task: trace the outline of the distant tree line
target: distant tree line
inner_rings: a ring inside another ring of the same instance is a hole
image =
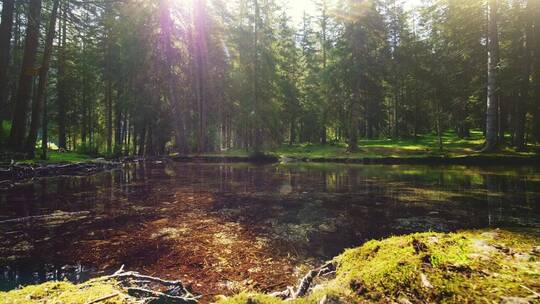
[[[295,24],[288,15],[286,3],[275,0],[156,0],[3,0],[0,30],[0,149],[35,155],[37,146],[53,141],[59,148],[93,154],[124,155],[155,155],[173,152],[196,153],[236,148],[260,151],[284,144],[346,142],[351,151],[357,150],[359,138],[403,138],[452,130],[465,139],[473,128],[484,130],[486,137],[485,150],[492,150],[501,145],[510,145],[522,150],[530,143],[540,142],[540,0],[427,0],[412,11],[403,0],[314,0],[318,12],[304,15],[301,23]]]

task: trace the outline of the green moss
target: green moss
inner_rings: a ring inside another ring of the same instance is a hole
[[[70,304],[87,303],[97,299],[111,295],[116,295],[98,303],[107,304],[136,303],[133,299],[124,293],[121,288],[112,281],[105,281],[93,280],[86,283],[77,285],[67,282],[49,282],[38,285],[26,287],[8,292],[0,292],[0,304],[19,304],[42,303],[61,303]]]
[[[539,257],[532,249],[540,244],[540,236],[532,234],[498,230],[492,231],[468,231],[448,234],[438,233],[422,233],[393,237],[378,241],[371,241],[360,247],[347,250],[335,259],[338,265],[335,278],[322,283],[307,297],[293,301],[291,303],[318,303],[323,296],[338,298],[343,303],[368,303],[410,301],[414,303],[434,302],[439,303],[499,303],[503,297],[517,297],[531,300],[532,292],[527,289],[536,290],[540,289],[540,268]],[[255,294],[243,294],[219,301],[223,303],[248,303],[249,298],[256,303],[280,303],[277,299]]]

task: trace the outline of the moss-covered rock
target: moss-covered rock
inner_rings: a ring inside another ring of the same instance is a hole
[[[540,243],[540,236],[527,233],[521,233],[499,230],[490,231],[470,231],[455,233],[422,233],[388,238],[380,241],[371,241],[360,247],[347,250],[335,259],[338,265],[335,278],[322,283],[318,286],[306,297],[294,300],[288,303],[467,303],[519,303],[540,303],[537,293],[540,289],[540,259],[537,247]],[[233,297],[220,300],[220,304],[239,303],[281,303],[278,299],[266,295],[244,293]]]

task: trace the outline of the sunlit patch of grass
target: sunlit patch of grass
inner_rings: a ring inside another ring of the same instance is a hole
[[[453,132],[447,132],[442,135],[443,147],[443,151],[439,151],[439,141],[436,134],[428,134],[420,135],[415,138],[391,139],[363,139],[359,141],[359,151],[354,153],[348,153],[346,143],[337,143],[324,145],[307,143],[303,143],[292,145],[284,145],[277,148],[268,149],[267,153],[272,153],[282,157],[291,158],[349,158],[353,159],[357,158],[369,158],[392,157],[396,158],[411,157],[455,157],[476,155],[480,155],[479,150],[484,142],[484,137],[482,132],[478,130],[472,130],[469,138],[460,138]],[[529,150],[524,152],[516,151],[511,147],[503,147],[498,151],[491,153],[482,153],[481,155],[488,156],[532,156],[536,155],[537,146],[530,146]],[[249,156],[249,152],[245,150],[230,150],[217,153],[207,154],[214,156],[218,155],[229,156]]]
[[[24,160],[23,163],[42,163],[46,164],[59,163],[68,163],[83,162],[88,161],[92,159],[90,156],[74,152],[67,152],[49,151],[47,155],[48,159],[44,160],[39,159],[39,156],[34,159]],[[41,153],[37,150],[36,153],[38,155]]]

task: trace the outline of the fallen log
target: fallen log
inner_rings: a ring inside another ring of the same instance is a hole
[[[83,175],[90,174],[101,171],[113,169],[118,167],[123,163],[106,161],[89,161],[87,162],[51,164],[43,165],[34,165],[18,163],[13,162],[8,165],[0,166],[0,180],[19,180],[40,177],[66,175]]]
[[[51,214],[41,215],[28,216],[10,219],[6,220],[2,220],[0,221],[0,225],[7,224],[19,223],[24,222],[36,220],[41,220],[56,219],[60,217],[66,218],[84,216],[88,215],[91,213],[89,211],[71,212],[67,212],[59,211]]]

